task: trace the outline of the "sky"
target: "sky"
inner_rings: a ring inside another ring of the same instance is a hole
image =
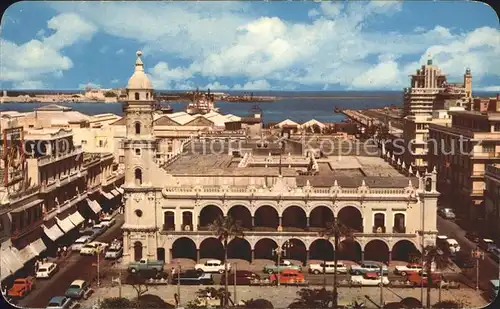
[[[155,88],[161,90],[185,90],[189,89],[238,90],[330,91],[341,90],[401,90],[409,85],[409,76],[430,58],[454,82],[461,82],[466,68],[470,68],[473,75],[473,90],[500,91],[500,41],[499,20],[494,10],[484,3],[453,1],[440,2],[424,1],[358,1],[342,2],[316,1],[251,2],[243,1],[194,2],[189,1],[151,2],[18,2],[9,7],[2,17],[0,37],[0,89],[82,89],[87,86],[106,88],[125,87],[133,71],[137,50],[142,50],[146,70]]]

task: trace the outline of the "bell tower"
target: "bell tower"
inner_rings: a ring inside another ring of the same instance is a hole
[[[126,136],[123,140],[123,148],[125,160],[125,182],[124,186],[125,222],[122,228],[124,235],[124,263],[144,258],[151,259],[156,259],[156,223],[155,219],[156,210],[155,189],[153,185],[156,165],[155,161],[157,144],[154,134],[153,121],[154,102],[152,84],[144,71],[144,67],[141,57],[143,53],[138,50],[134,73],[129,80],[126,90],[127,94],[127,101],[123,106],[126,130]]]
[[[467,99],[471,99],[472,97],[472,79],[471,70],[468,68],[467,68],[464,75],[464,85],[466,93],[466,97]]]

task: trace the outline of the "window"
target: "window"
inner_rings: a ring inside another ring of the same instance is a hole
[[[140,156],[141,154],[141,149],[137,148],[135,150],[135,154],[136,156]]]
[[[496,123],[498,124],[494,124],[494,131],[496,132],[500,132],[500,123]]]
[[[119,163],[124,163],[125,160],[125,156],[119,156]]]
[[[135,170],[135,184],[138,185],[142,185],[142,173],[141,169],[137,168]]]
[[[103,147],[104,145],[104,144],[103,140],[99,140],[99,147]]]
[[[139,93],[137,92],[135,92],[135,100],[139,100]]]
[[[140,134],[141,132],[141,126],[139,122],[136,122],[135,125],[135,132],[136,134]]]
[[[146,93],[146,99],[149,99],[149,93]]]
[[[81,144],[83,145],[87,144],[87,140],[81,140]]]
[[[483,153],[494,153],[495,151],[495,145],[493,144],[483,144],[482,149]]]

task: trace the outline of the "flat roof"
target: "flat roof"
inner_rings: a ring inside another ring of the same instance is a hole
[[[287,178],[294,178],[298,187],[305,186],[308,180],[313,187],[332,187],[336,180],[339,186],[356,188],[360,186],[364,179],[366,186],[377,188],[402,188],[407,187],[410,179],[414,187],[418,187],[418,181],[415,177],[410,178],[401,174],[382,159],[377,157],[368,157],[350,156],[340,157],[336,156],[318,160],[319,172],[315,175],[300,175],[298,171],[306,171],[305,167],[288,167],[286,161],[282,160],[281,174]],[[267,176],[279,176],[279,167],[270,163],[268,167],[259,166],[237,167],[241,159],[225,154],[211,154],[185,153],[178,159],[163,168],[168,172],[175,176],[201,177],[218,176],[263,178]],[[268,156],[259,156],[263,160]]]

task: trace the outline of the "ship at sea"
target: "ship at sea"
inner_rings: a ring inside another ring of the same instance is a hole
[[[155,106],[154,104],[154,109],[159,112],[163,114],[170,114],[174,112],[174,109],[170,106],[172,105],[168,104],[166,100],[162,100],[160,101],[156,101]]]
[[[198,114],[205,114],[209,113],[213,111],[218,113],[220,109],[215,106],[215,96],[210,93],[210,89],[208,89],[207,93],[202,93],[197,89],[192,95],[191,100],[186,109],[186,113],[191,115]]]

